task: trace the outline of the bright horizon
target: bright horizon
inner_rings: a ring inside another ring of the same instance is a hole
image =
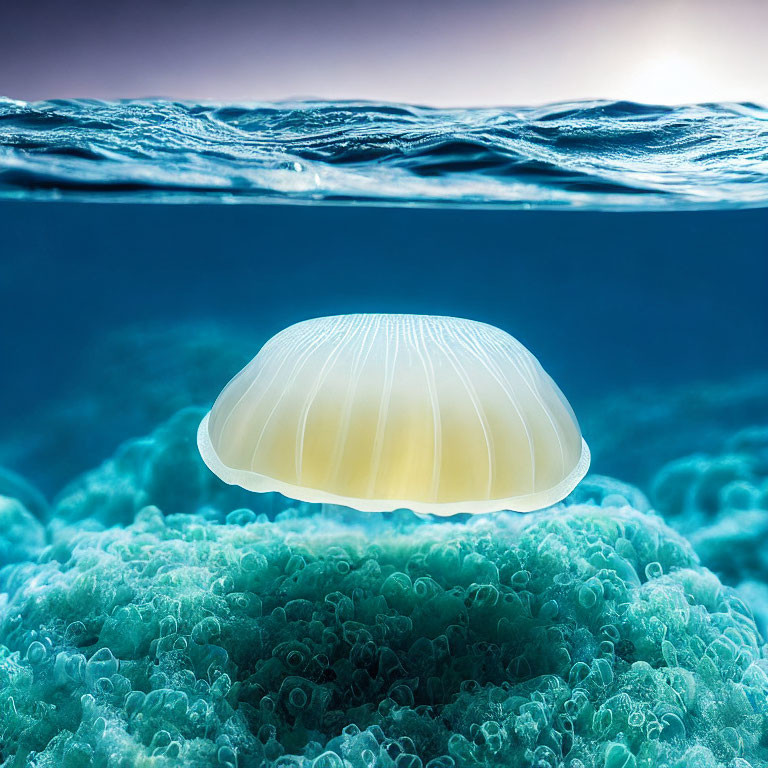
[[[623,99],[656,103],[684,103],[706,101],[754,101],[768,105],[768,46],[763,42],[768,25],[768,3],[758,0],[735,0],[727,5],[713,0],[675,0],[619,3],[602,0],[480,1],[472,5],[463,0],[376,3],[369,0],[340,0],[336,3],[289,0],[266,8],[256,0],[230,0],[217,4],[201,0],[105,4],[91,0],[65,4],[44,0],[32,7],[18,4],[4,12],[9,38],[0,49],[0,95],[23,100],[63,97],[123,98],[153,96],[194,100],[247,101],[304,98],[379,100],[445,106],[519,105],[589,98]]]

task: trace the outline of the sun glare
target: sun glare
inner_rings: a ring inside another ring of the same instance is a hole
[[[711,98],[711,79],[707,77],[701,65],[695,58],[680,51],[672,50],[657,51],[641,60],[629,77],[627,84],[627,91],[635,100],[653,103],[665,103],[672,104],[690,102]]]

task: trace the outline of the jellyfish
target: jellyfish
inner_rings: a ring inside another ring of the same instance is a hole
[[[288,327],[270,339],[251,362],[227,384],[198,428],[198,448],[205,463],[221,480],[258,492],[277,492],[299,501],[336,504],[372,512],[407,508],[419,514],[445,515],[511,510],[525,512],[551,506],[568,495],[589,469],[590,453],[568,401],[537,360],[520,342],[495,326],[460,318],[397,314],[356,314],[310,319]]]

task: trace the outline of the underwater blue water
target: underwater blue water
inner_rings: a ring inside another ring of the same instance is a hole
[[[412,312],[465,316],[503,327],[534,351],[582,416],[585,408],[597,409],[606,397],[639,389],[684,387],[692,383],[729,381],[768,370],[766,347],[768,264],[768,210],[657,213],[543,212],[316,206],[105,205],[15,202],[0,205],[4,253],[0,284],[0,354],[10,372],[0,382],[3,432],[56,446],[64,439],[67,451],[52,464],[16,448],[0,453],[3,462],[26,474],[34,473],[47,492],[96,463],[122,439],[144,433],[183,405],[207,403],[268,337],[301,318],[351,312]],[[73,415],[62,436],[53,430],[74,401],[91,411],[107,396],[117,400],[84,432]],[[171,378],[182,391],[167,400],[146,393]],[[189,357],[197,341],[205,348]],[[52,423],[49,405],[60,414]]]
[[[32,104],[0,100],[0,766],[198,766],[324,768],[761,768],[768,764],[768,555],[768,111],[755,105],[650,106],[595,102],[518,109],[442,110],[375,104],[192,105],[169,102],[54,101]],[[559,384],[573,406],[593,455],[591,472],[564,505],[538,513],[433,522],[402,512],[373,517],[225,487],[201,464],[194,437],[198,421],[226,382],[281,328],[308,317],[351,312],[413,312],[463,316],[497,325],[525,343]]]

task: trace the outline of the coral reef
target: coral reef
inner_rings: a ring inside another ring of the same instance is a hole
[[[737,586],[757,615],[763,633],[768,634],[768,555],[765,548],[765,540],[768,533],[768,427],[752,427],[738,432],[724,442],[721,452],[714,454],[696,454],[672,461],[660,469],[652,481],[650,493],[653,504],[666,521],[690,540],[704,565],[716,572],[726,583]]]
[[[0,495],[18,500],[38,519],[42,520],[47,518],[50,511],[48,502],[42,493],[24,478],[7,468],[0,466]]]
[[[0,495],[0,567],[10,563],[35,559],[45,544],[45,533],[42,525],[19,499]]]
[[[468,768],[475,766],[599,768],[762,767],[768,759],[768,659],[745,603],[698,564],[692,548],[657,517],[631,509],[617,494],[605,494],[601,505],[579,504],[529,516],[499,515],[458,522],[425,522],[408,513],[374,516],[288,508],[271,521],[246,509],[233,510],[222,524],[195,514],[165,516],[154,506],[141,510],[132,524],[103,531],[69,528],[32,563],[10,565],[2,573],[2,587],[9,596],[0,627],[0,750],[3,766],[211,766],[321,768]]]
[[[745,768],[768,765],[768,656],[751,611],[768,627],[768,573],[760,542],[768,524],[768,429],[748,428],[724,441],[721,453],[676,459],[657,472],[646,495],[632,484],[590,474],[561,506],[531,515],[461,516],[438,522],[405,512],[370,515],[334,507],[292,503],[277,495],[254,495],[224,484],[203,467],[194,436],[204,408],[186,408],[144,438],[129,440],[108,460],[67,487],[49,511],[43,496],[11,472],[0,478],[0,766],[40,768],[221,766],[249,768]]]

